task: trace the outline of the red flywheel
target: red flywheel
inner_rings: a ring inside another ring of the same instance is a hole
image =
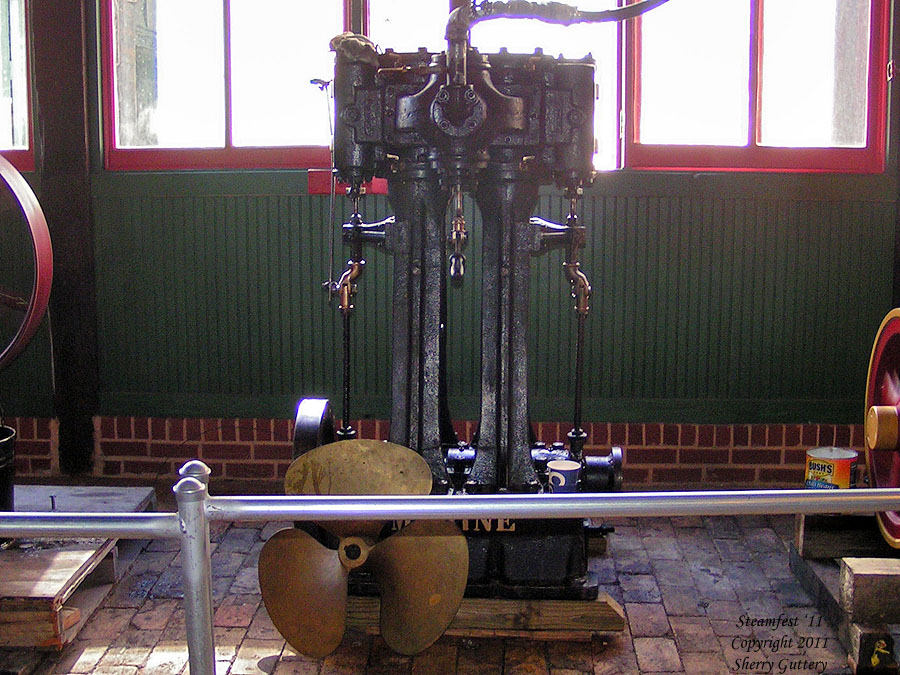
[[[866,395],[866,419],[865,428],[867,459],[872,487],[885,488],[900,488],[900,418],[900,309],[893,309],[884,319],[877,333],[869,364]],[[887,542],[895,548],[900,548],[900,512],[883,512],[877,514],[878,524]]]
[[[36,332],[46,311],[51,290],[53,261],[50,237],[46,219],[34,193],[22,175],[6,160],[0,155],[0,176],[12,194],[26,222],[30,235],[33,260],[33,276],[30,293],[0,286],[0,306],[22,317],[16,320],[12,337],[0,353],[0,370],[6,367],[22,352]],[[10,260],[3,263],[10,264]]]

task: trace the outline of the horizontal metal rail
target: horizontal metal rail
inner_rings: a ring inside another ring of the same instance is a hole
[[[106,538],[110,537],[128,539],[163,538],[178,538],[182,536],[177,513],[87,513],[65,512],[16,512],[14,513],[0,513],[0,537],[13,537]]]
[[[322,521],[349,520],[471,519],[508,518],[527,519],[602,518],[626,516],[649,517],[704,515],[708,516],[816,513],[857,513],[900,510],[900,489],[857,489],[851,490],[772,490],[579,494],[431,496],[398,497],[386,496],[302,496],[212,497],[207,500],[207,515],[212,520],[259,522],[271,520],[309,520]]]
[[[302,496],[208,497],[204,503],[209,520],[255,522],[275,520],[299,520],[332,521],[339,520],[482,519],[493,518],[546,519],[632,517],[708,516],[815,513],[858,513],[900,510],[900,489],[859,489],[826,491],[800,490],[773,490],[575,494],[392,497],[388,496]],[[182,537],[177,513],[116,513],[16,512],[1,514],[0,537],[110,537],[130,539]]]
[[[181,468],[182,479],[173,487],[178,505],[178,513],[0,513],[0,537],[180,538],[181,542],[186,624],[190,671],[199,675],[215,675],[213,636],[209,520],[255,522],[274,520],[296,521],[455,519],[533,519],[698,516],[818,513],[858,513],[900,510],[900,489],[810,490],[772,490],[582,494],[443,496],[309,496],[209,497],[207,487],[209,468],[195,459]]]

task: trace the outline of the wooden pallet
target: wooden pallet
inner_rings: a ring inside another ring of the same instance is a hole
[[[464,598],[458,612],[445,634],[469,637],[522,637],[544,640],[567,640],[574,641],[589,640],[593,633],[621,631],[625,627],[625,617],[622,607],[606,593],[600,593],[597,600],[590,601],[499,599]],[[374,635],[379,633],[380,600],[376,597],[348,596],[346,625]]]
[[[118,546],[116,539],[71,541],[19,540],[14,547],[0,552],[0,647],[31,647],[60,649],[70,642],[136,556],[141,546],[131,541]],[[58,511],[77,512],[134,512],[148,510],[156,504],[153,488],[76,487],[64,486],[15,486],[16,511],[50,511],[52,502]]]

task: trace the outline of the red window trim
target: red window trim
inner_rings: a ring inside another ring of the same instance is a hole
[[[0,151],[3,157],[19,171],[24,173],[36,171],[35,155],[33,147],[33,141],[31,117],[29,113],[28,131],[28,143],[29,147],[26,149],[4,150]],[[29,112],[31,107],[29,97]]]
[[[624,168],[643,170],[697,170],[844,173],[881,173],[885,170],[888,84],[886,70],[889,57],[890,5],[889,0],[872,0],[868,93],[867,146],[863,148],[779,148],[758,145],[759,125],[758,74],[762,57],[757,37],[761,34],[761,5],[766,0],[754,0],[751,33],[751,62],[754,66],[751,72],[751,122],[747,146],[654,145],[637,143],[640,114],[640,20],[634,20],[626,36],[626,91],[630,93],[631,103],[625,107]]]
[[[111,7],[113,0],[102,0],[100,7],[101,45],[101,70],[103,125],[104,165],[107,170],[124,171],[275,169],[330,168],[331,162],[329,148],[321,146],[237,147],[232,146],[230,118],[230,78],[225,78],[226,139],[224,148],[118,148],[115,143],[115,69],[113,13]],[[223,10],[226,14],[225,29],[225,71],[230,71],[230,46],[227,33],[229,29],[230,0],[223,0]],[[343,0],[344,30],[350,30],[350,14],[351,0]]]
[[[27,148],[0,150],[0,154],[20,172],[34,172],[36,168],[34,144],[33,117],[33,97],[31,51],[31,33],[30,8],[31,0],[25,0],[23,4],[25,15],[25,55],[27,122]]]

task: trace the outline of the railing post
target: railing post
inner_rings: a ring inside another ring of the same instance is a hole
[[[177,500],[181,531],[182,573],[183,577],[186,624],[190,672],[194,675],[215,675],[215,655],[214,648],[209,527],[206,511],[207,485],[191,476],[181,478],[173,489]]]

